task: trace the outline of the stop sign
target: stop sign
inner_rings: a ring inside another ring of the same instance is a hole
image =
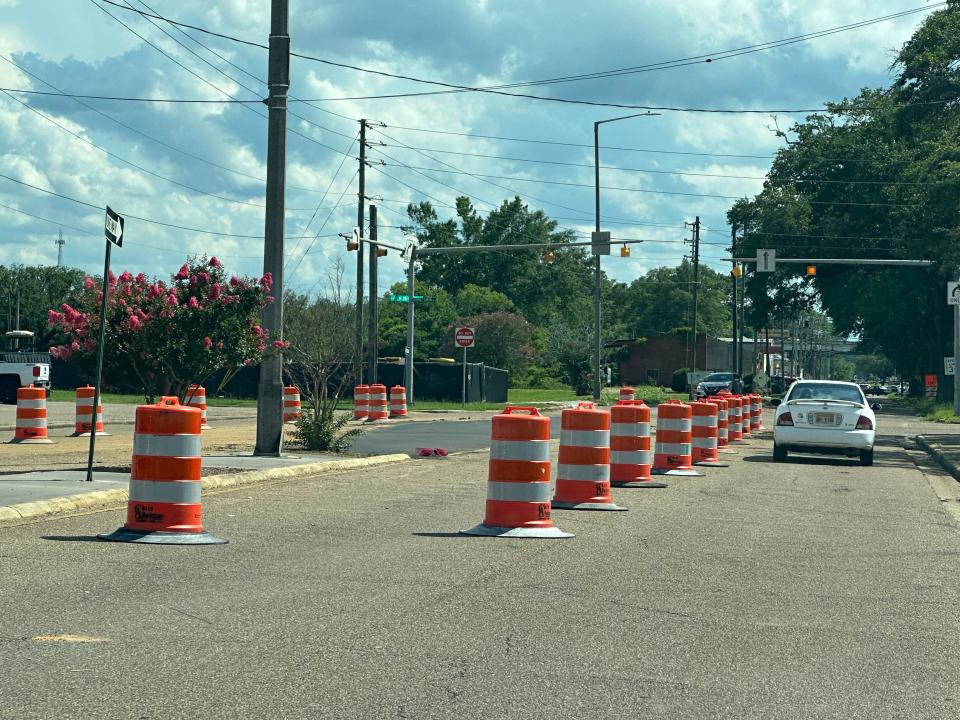
[[[475,329],[470,327],[461,327],[456,329],[455,334],[455,341],[457,345],[462,348],[474,347],[476,336]]]

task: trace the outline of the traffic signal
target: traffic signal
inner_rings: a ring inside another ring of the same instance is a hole
[[[382,257],[386,256],[388,252],[386,248],[378,247],[376,249],[376,256],[378,257]]]
[[[348,238],[347,241],[347,251],[357,251],[359,248],[359,242]]]
[[[739,264],[734,264],[730,274],[734,277],[740,277],[742,274],[742,270]]]
[[[620,250],[620,256],[623,257],[630,257],[630,248],[625,244],[623,244]]]
[[[543,261],[547,263],[553,263],[556,259],[556,255],[553,250],[549,250],[543,254]]]
[[[806,277],[812,277],[816,276],[817,271],[816,270],[816,265],[812,264],[808,264],[806,267]]]

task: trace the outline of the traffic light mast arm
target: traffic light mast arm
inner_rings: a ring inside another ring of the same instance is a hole
[[[927,267],[934,265],[933,261],[926,260],[892,259],[825,258],[786,258],[776,257],[776,264],[787,263],[806,264],[815,265],[819,264],[864,265]],[[756,263],[756,257],[741,257],[737,258],[723,258],[724,261],[747,263]]]
[[[552,249],[569,247],[590,246],[594,244],[591,240],[582,242],[568,242],[546,243],[491,245],[455,246],[428,248],[418,248],[418,255],[432,255],[454,253],[487,252],[493,252],[509,250]],[[615,240],[615,244],[627,245],[640,243],[644,240]]]

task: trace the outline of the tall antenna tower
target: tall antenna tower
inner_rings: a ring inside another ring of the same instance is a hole
[[[63,261],[63,247],[65,243],[63,237],[62,230],[58,230],[58,238],[55,242],[58,247],[58,253],[57,268],[62,267]]]

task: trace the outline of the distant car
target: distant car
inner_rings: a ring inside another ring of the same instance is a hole
[[[789,452],[858,455],[862,465],[869,466],[873,464],[876,418],[861,388],[856,383],[818,380],[800,380],[791,387],[778,407],[775,415],[773,459],[777,462],[786,461]]]
[[[698,399],[710,396],[715,395],[721,390],[727,390],[735,393],[734,385],[739,383],[739,376],[734,373],[724,372],[717,372],[708,375],[701,379],[695,389],[695,395]]]

